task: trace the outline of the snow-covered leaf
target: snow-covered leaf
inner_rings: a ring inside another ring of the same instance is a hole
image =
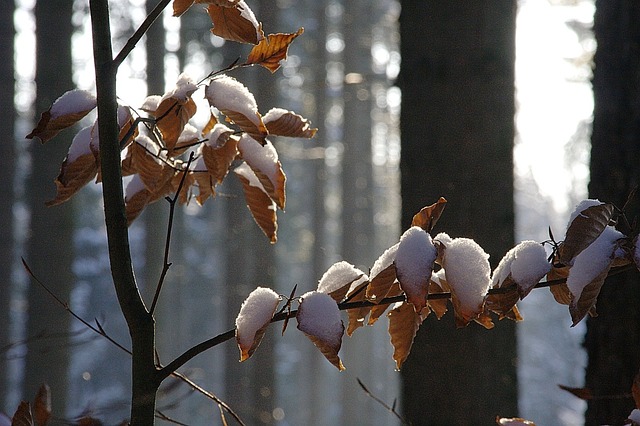
[[[252,291],[242,304],[240,311],[235,321],[236,329],[236,339],[240,352],[240,361],[244,361],[252,355],[259,345],[280,301],[280,296],[270,288],[259,287]]]
[[[244,85],[232,77],[225,75],[220,75],[213,79],[207,87],[205,91],[205,96],[211,106],[216,108],[241,129],[258,141],[263,144],[268,133],[264,123],[262,117],[258,111],[257,104],[253,95]]]
[[[244,163],[233,170],[242,182],[246,203],[255,221],[270,240],[273,245],[277,240],[277,228],[276,205],[271,199],[264,189],[261,183],[249,166]]]
[[[396,274],[402,288],[407,296],[407,300],[414,305],[416,312],[420,312],[427,304],[427,296],[434,262],[437,255],[437,251],[433,243],[429,234],[420,227],[412,226],[402,236],[395,257]]]
[[[595,306],[599,292],[606,278],[614,257],[617,246],[617,241],[625,236],[611,226],[606,226],[597,238],[586,248],[579,253],[574,259],[567,278],[567,286],[573,297],[569,308],[574,326],[581,321],[588,312]]]
[[[397,243],[386,250],[374,263],[370,271],[370,280],[371,282],[366,292],[366,298],[376,304],[386,296],[390,288],[396,279],[396,272],[394,262],[399,243]]]
[[[250,65],[257,64],[262,66],[274,73],[280,66],[281,60],[286,60],[289,47],[293,40],[304,32],[304,28],[300,28],[296,33],[286,33],[270,34],[259,42],[251,51],[245,64]]]
[[[315,291],[311,291],[302,295],[300,305],[296,317],[298,324],[297,328],[303,332],[335,367],[342,371],[344,367],[338,355],[341,345],[344,332],[344,326],[340,317],[340,312],[336,303],[329,295]]]
[[[263,31],[254,14],[244,0],[240,0],[231,4],[220,5],[221,2],[216,2],[211,4],[206,8],[213,24],[212,33],[227,40],[257,45],[264,37]]]
[[[551,269],[551,265],[547,260],[547,254],[542,245],[534,241],[523,241],[507,252],[494,271],[492,278],[492,287],[497,288],[504,287],[513,282],[517,285],[520,298],[524,298],[533,288]],[[509,278],[509,282],[505,282]]]
[[[366,276],[366,274],[351,264],[345,261],[341,261],[332,265],[323,275],[319,281],[317,289],[318,292],[325,293],[331,296],[336,302],[340,302],[347,293],[354,282]]]
[[[58,98],[52,105],[50,109],[42,113],[39,121],[36,127],[26,138],[31,139],[37,137],[44,143],[51,139],[62,130],[73,125],[93,110],[96,106],[96,99],[94,95],[84,90],[76,89],[68,91]]]
[[[267,193],[280,209],[284,210],[286,199],[285,192],[286,178],[276,150],[268,139],[263,146],[257,141],[247,134],[243,134],[238,144],[238,150],[244,160],[251,168],[261,182],[263,187]]]
[[[559,246],[558,253],[558,257],[561,262],[566,265],[572,265],[573,260],[585,249],[594,242],[607,226],[611,220],[614,210],[613,205],[603,203],[597,200],[583,200],[575,209],[571,216],[565,238],[564,242]]]
[[[367,324],[368,325],[372,325],[389,309],[390,305],[385,303],[376,305],[370,308],[369,318]],[[402,290],[399,283],[396,280],[389,289],[384,298],[389,298],[399,296],[403,294]]]
[[[233,130],[221,124],[216,124],[207,136],[207,140],[200,148],[204,163],[208,172],[212,177],[215,184],[221,183],[227,174],[232,163],[238,154],[237,147],[239,139],[233,135]]]
[[[57,190],[56,197],[46,203],[49,206],[57,205],[66,201],[70,198],[81,188],[96,177],[99,165],[90,145],[91,141],[91,134],[92,126],[88,126],[79,131],[74,138],[68,152],[67,156],[62,164],[60,172],[55,181]]]
[[[314,137],[318,129],[316,128],[311,128],[309,121],[301,116],[293,112],[279,108],[273,108],[264,115],[263,121],[270,135],[293,137],[311,138]]]
[[[18,407],[11,420],[11,426],[34,426],[33,416],[32,415],[30,405],[27,401],[21,401]]]
[[[420,314],[416,312],[413,305],[409,303],[404,302],[398,304],[391,309],[387,315],[389,322],[388,330],[393,348],[394,348],[393,358],[396,363],[396,367],[399,371],[409,355],[413,342],[422,320]]]
[[[491,282],[490,275],[489,255],[472,239],[464,238],[455,238],[445,245],[443,261],[446,277],[452,293],[452,299],[457,326],[463,326],[478,316],[483,310],[483,304]]]

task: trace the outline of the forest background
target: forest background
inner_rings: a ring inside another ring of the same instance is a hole
[[[287,294],[294,283],[311,288],[328,265],[342,258],[364,268],[397,238],[408,216],[443,194],[451,201],[443,222],[452,235],[474,236],[498,260],[514,241],[514,216],[520,229],[516,239],[544,239],[548,224],[561,231],[567,218],[561,212],[585,193],[573,192],[572,176],[585,177],[589,120],[578,125],[567,151],[568,174],[559,174],[564,167],[557,151],[543,157],[544,172],[535,168],[515,169],[522,209],[513,214],[513,93],[516,18],[514,2],[480,2],[477,7],[432,3],[428,15],[411,2],[280,2],[254,6],[263,24],[289,31],[304,25],[305,30],[277,80],[255,69],[240,73],[262,104],[287,106],[308,116],[321,129],[315,141],[277,141],[290,181],[289,202],[274,250],[257,231],[234,187],[224,188],[224,196],[205,208],[190,206],[180,214],[167,304],[159,306],[160,345],[168,358],[181,348],[229,328],[242,301],[257,281]],[[6,3],[2,58],[24,58],[38,35],[36,68],[25,69],[22,61],[3,61],[2,75],[19,77],[2,79],[8,104],[5,134],[17,134],[17,144],[2,144],[6,186],[3,227],[3,277],[10,277],[10,291],[2,291],[2,343],[4,412],[12,412],[24,386],[24,395],[33,394],[46,370],[57,410],[72,418],[84,412],[116,422],[126,416],[127,373],[116,368],[128,360],[74,322],[39,289],[29,285],[16,260],[25,253],[32,268],[82,315],[98,318],[115,338],[126,338],[110,286],[101,215],[99,190],[84,190],[71,205],[43,209],[43,203],[54,195],[52,181],[67,150],[63,141],[26,151],[22,138],[32,126],[34,117],[74,84],[91,90],[90,51],[76,48],[88,39],[85,2],[17,3],[17,13]],[[545,387],[530,391],[532,370],[520,369],[520,383],[516,385],[515,328],[504,324],[504,334],[493,342],[469,329],[452,336],[453,329],[435,323],[422,359],[416,347],[412,356],[428,373],[408,362],[402,387],[393,369],[387,337],[373,328],[361,340],[344,345],[347,374],[337,375],[308,345],[292,336],[268,336],[253,362],[238,364],[235,346],[216,349],[189,364],[189,373],[231,402],[249,419],[294,424],[352,423],[365,412],[381,424],[389,424],[388,414],[357,387],[356,376],[388,402],[401,395],[410,413],[411,377],[433,380],[433,412],[454,419],[450,403],[436,397],[452,394],[465,401],[459,380],[503,385],[505,406],[499,408],[502,415],[515,415],[515,388],[519,385],[522,414],[547,425],[546,415],[574,425],[582,410],[569,395],[527,402],[527,398],[556,390],[559,370],[567,373],[565,385],[581,386],[583,353],[564,354],[562,349],[578,347],[581,337],[554,332],[560,342],[554,345],[548,332],[518,355],[555,370],[539,382]],[[199,77],[236,59],[237,49],[208,36],[209,21],[194,13],[179,20],[169,17],[148,36],[148,50],[134,54],[121,88],[134,103],[173,84],[180,68]],[[156,205],[132,229],[132,241],[142,285],[156,281],[160,270],[167,206]],[[184,388],[168,387],[163,404],[176,417],[211,415],[211,407]],[[594,44],[588,30],[590,19],[567,20],[585,54],[569,58],[578,65],[570,78],[587,81]],[[146,12],[142,2],[114,2],[116,33],[122,43]],[[503,354],[465,369],[464,359],[449,371],[437,357],[449,360],[467,342],[476,342],[473,351],[486,353],[479,344]],[[541,202],[530,187],[533,177],[552,175],[551,183],[566,189],[563,202]],[[622,204],[636,177],[626,171],[620,188],[590,191],[601,199]],[[553,316],[534,309],[518,327],[540,332],[534,320]],[[614,166],[633,168],[635,147],[627,146]],[[415,176],[405,159],[420,160],[422,184],[400,184]],[[611,33],[630,36],[625,46],[637,46],[637,32],[630,23]],[[570,6],[546,4],[542,20],[559,20],[557,9]],[[624,100],[623,111],[632,112],[633,84],[627,83]],[[492,161],[499,163],[490,176],[482,177],[481,170]],[[635,302],[619,291],[627,316]],[[360,403],[343,406],[336,389]],[[622,75],[632,74],[633,61],[609,61],[624,64]],[[610,181],[614,165],[607,165],[602,180]],[[409,128],[413,116],[428,127]],[[633,130],[615,129],[633,142]],[[567,334],[568,317],[559,317],[560,327]],[[520,3],[521,14],[538,2]],[[428,141],[439,141],[454,157]],[[457,382],[458,390],[436,387]],[[522,228],[536,229],[537,235],[523,233]],[[472,413],[487,421],[486,411]],[[526,148],[516,144],[515,157]],[[19,30],[15,44],[10,30]],[[540,134],[538,144],[552,137]],[[539,128],[548,122],[538,116]],[[458,415],[469,416],[468,406]],[[575,4],[589,10],[586,1]]]

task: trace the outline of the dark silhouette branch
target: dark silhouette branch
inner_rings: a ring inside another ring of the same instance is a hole
[[[390,406],[370,391],[359,378],[356,378],[358,383],[365,393],[368,396],[378,403],[384,408],[395,416],[404,425],[411,425],[411,423],[398,413],[395,408],[395,400],[393,406]]]

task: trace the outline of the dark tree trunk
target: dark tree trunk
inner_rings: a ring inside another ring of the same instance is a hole
[[[597,1],[594,29],[598,47],[596,53],[593,79],[594,101],[594,116],[592,138],[590,196],[622,207],[631,191],[640,184],[640,3],[632,1]],[[589,318],[585,344],[588,354],[588,364],[586,374],[586,385],[595,395],[610,396],[620,396],[630,392],[633,379],[640,366],[640,305],[639,276],[637,270],[609,278],[603,287],[597,302],[598,318]],[[634,407],[632,398],[596,398],[588,402],[586,421],[588,425],[611,424],[621,424]],[[638,217],[639,205],[637,195],[627,209],[626,213],[630,219]]]
[[[72,270],[73,254],[72,232],[73,222],[72,201],[52,208],[45,208],[45,202],[55,197],[55,187],[52,181],[57,176],[71,140],[70,132],[63,132],[53,142],[32,147],[32,171],[27,188],[27,197],[31,215],[30,233],[27,243],[27,259],[34,272],[63,300],[67,300],[74,281]],[[49,340],[36,337],[60,333],[64,336],[69,330],[69,317],[37,284],[31,284],[28,291],[28,305],[27,337],[33,339],[28,345],[23,392],[23,397],[31,401],[41,383],[47,382],[51,388],[54,413],[62,416],[65,412],[67,381],[67,371],[69,360],[69,336],[56,339],[54,344]],[[71,21],[72,3],[66,0],[37,1],[35,8],[36,28],[36,80],[37,90],[35,111],[46,111],[56,99],[72,87],[71,37],[73,30]]]
[[[16,117],[14,103],[14,67],[13,63],[15,30],[13,22],[13,16],[15,8],[14,2],[1,2],[0,7],[0,58],[4,58],[0,66],[0,109],[3,115],[0,125],[0,135],[4,135],[0,147],[0,181],[4,183],[0,187],[0,228],[0,273],[1,287],[3,295],[0,299],[0,349],[8,346],[10,342],[10,326],[11,300],[13,292],[13,283],[12,274],[15,251],[13,234],[14,230],[13,209],[14,195],[15,151],[14,126]],[[4,406],[9,389],[8,365],[5,353],[0,354],[0,411]]]
[[[401,132],[402,138],[401,178],[403,229],[409,227],[412,216],[422,207],[444,196],[450,202],[435,231],[445,231],[453,237],[465,236],[475,239],[490,255],[493,267],[513,244],[514,234],[512,150],[514,134],[514,106],[515,2],[502,0],[471,1],[403,1],[400,21],[402,68],[399,82],[402,92]],[[506,320],[496,324],[494,330],[485,330],[473,323],[461,330],[455,330],[452,313],[448,313],[439,323],[431,317],[425,321],[416,337],[411,354],[403,369],[403,411],[414,425],[451,424],[489,424],[497,415],[510,416],[517,414],[516,359],[516,340],[514,324]]]

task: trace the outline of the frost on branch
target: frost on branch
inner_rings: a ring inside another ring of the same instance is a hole
[[[51,139],[62,130],[75,124],[96,107],[96,99],[94,95],[84,90],[75,89],[68,91],[58,98],[53,104],[50,109],[42,113],[39,121],[36,127],[26,138],[30,139],[37,137],[44,143]]]
[[[401,237],[395,257],[395,261],[396,273],[400,286],[405,293],[409,302],[414,306],[416,312],[420,312],[427,304],[427,296],[434,262],[437,256],[437,251],[433,243],[430,235],[420,227],[415,226],[408,229]]]
[[[243,303],[236,319],[236,339],[240,352],[240,361],[244,361],[252,355],[259,345],[280,301],[280,296],[271,289],[262,287],[258,287],[250,293]]]
[[[301,302],[296,317],[298,324],[297,328],[303,332],[332,364],[341,371],[345,369],[338,355],[341,345],[344,332],[344,326],[340,317],[340,312],[336,303],[329,295],[315,291],[311,291],[301,296]]]

